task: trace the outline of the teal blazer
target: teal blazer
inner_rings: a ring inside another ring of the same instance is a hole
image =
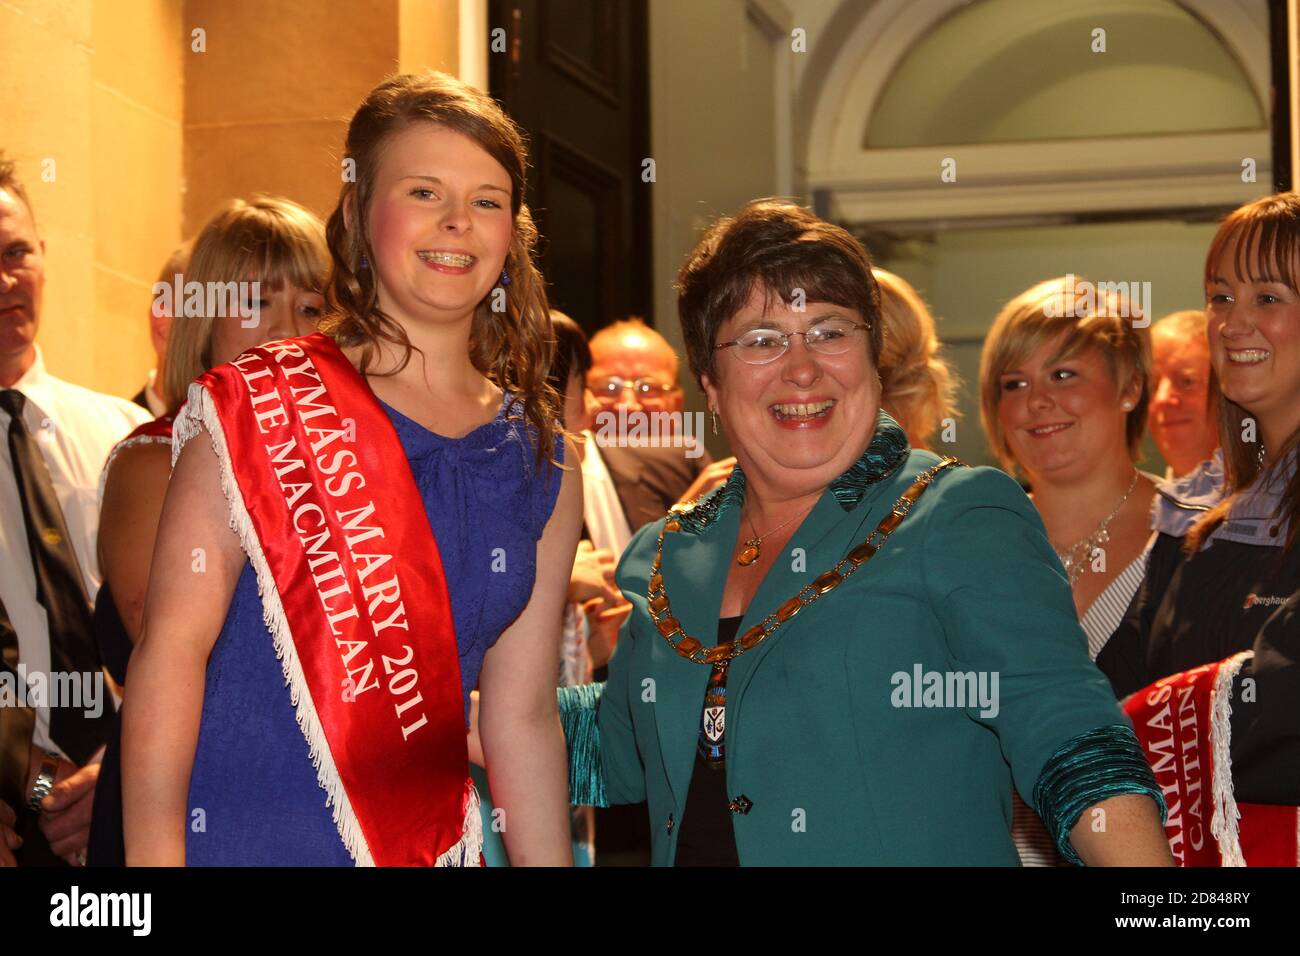
[[[1118,792],[1148,792],[1165,812],[1154,779],[1105,678],[1089,660],[1067,581],[1034,507],[1014,480],[996,469],[959,467],[942,471],[878,554],[845,582],[731,663],[727,691],[726,793],[750,808],[731,815],[741,865],[1019,865],[1011,836],[1012,786],[1039,813],[1069,857],[1068,830],[1087,807]],[[680,658],[657,630],[647,607],[648,580],[663,519],[636,533],[618,565],[617,583],[634,606],[612,659],[598,714],[600,759],[609,803],[648,801],[654,865],[672,865],[688,794],[709,667]],[[940,459],[930,452],[910,450],[899,426],[882,411],[876,436],[860,460],[826,490],[763,581],[744,616],[742,634],[867,537],[915,477]],[[662,572],[671,606],[687,635],[715,644],[722,592],[739,527],[745,480],[738,468],[728,482],[705,499],[664,540]],[[949,697],[946,706],[923,706],[924,695],[897,675],[915,676],[920,673],[975,672],[997,680],[997,708]]]

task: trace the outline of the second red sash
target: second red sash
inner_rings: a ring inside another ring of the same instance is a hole
[[[1296,866],[1300,861],[1297,831],[1299,810],[1295,807],[1239,803],[1234,798],[1230,757],[1230,712],[1232,680],[1253,652],[1247,651],[1229,658],[1167,677],[1130,696],[1123,704],[1168,805],[1166,833],[1174,859],[1180,866],[1197,867],[1242,866]]]

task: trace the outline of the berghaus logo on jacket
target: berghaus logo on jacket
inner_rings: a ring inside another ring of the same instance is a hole
[[[1248,609],[1258,606],[1282,606],[1287,604],[1290,598],[1278,596],[1263,596],[1251,593],[1244,598],[1243,609]]]

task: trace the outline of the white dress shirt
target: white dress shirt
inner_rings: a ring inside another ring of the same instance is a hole
[[[601,456],[594,435],[589,431],[585,431],[585,455],[582,462],[582,469],[584,500],[584,520],[596,549],[610,549],[618,560],[631,539],[631,531],[609,471]]]
[[[158,390],[157,375],[157,368],[150,370],[144,390],[145,398],[150,412],[154,418],[162,417],[168,410],[166,404]]]
[[[620,557],[632,535],[607,467],[601,458],[593,434],[587,430],[582,470],[584,502],[584,521],[595,548],[612,550],[616,559]],[[569,601],[564,611],[560,686],[574,686],[591,680],[591,665],[588,646],[590,624],[581,605]]]
[[[38,348],[33,366],[13,387],[25,395],[24,424],[39,448],[48,469],[81,568],[88,598],[93,601],[102,580],[97,560],[98,484],[101,470],[111,448],[137,426],[152,419],[149,413],[130,401],[92,391],[61,380],[47,372]],[[28,673],[49,671],[52,663],[45,609],[37,602],[35,577],[26,534],[26,526],[8,444],[9,414],[0,408],[0,431],[5,436],[0,452],[0,595],[17,635],[20,661]],[[49,735],[49,709],[45,705],[35,709],[34,744],[60,754]]]

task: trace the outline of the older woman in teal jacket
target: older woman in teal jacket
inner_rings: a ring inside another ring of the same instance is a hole
[[[614,803],[648,801],[655,865],[1017,865],[1011,836],[1012,786],[1038,812],[1068,859],[1089,864],[1170,865],[1161,824],[1165,806],[1127,720],[1087,654],[1067,583],[1033,507],[1009,476],[909,448],[903,429],[879,407],[879,296],[865,252],[847,233],[790,204],[760,200],[714,226],[688,258],[679,277],[679,306],[690,363],[731,442],[739,464],[724,487],[637,533],[619,564],[616,580],[634,608],[622,632],[605,687],[565,696],[577,797]],[[599,698],[598,731],[571,705]]]

